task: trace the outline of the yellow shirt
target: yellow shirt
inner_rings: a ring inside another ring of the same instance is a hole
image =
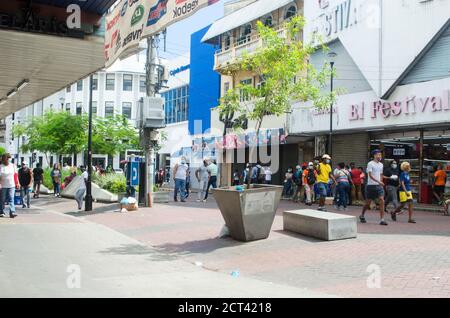
[[[329,176],[332,170],[331,166],[328,164],[320,163],[319,166],[320,171],[318,174],[317,178],[317,182],[322,183],[328,183],[329,181]]]

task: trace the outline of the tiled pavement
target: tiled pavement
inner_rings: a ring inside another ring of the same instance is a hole
[[[378,225],[378,212],[368,212],[368,224],[358,224],[358,238],[344,241],[325,242],[282,231],[282,211],[305,207],[289,202],[281,201],[270,237],[266,240],[248,243],[242,243],[229,239],[221,239],[217,237],[224,222],[213,200],[205,204],[195,202],[160,204],[151,209],[142,208],[135,212],[125,213],[110,212],[117,207],[111,207],[100,205],[96,206],[98,214],[73,213],[73,201],[62,200],[55,204],[50,200],[41,206],[80,216],[83,220],[102,224],[166,253],[190,263],[201,262],[206,269],[227,273],[238,269],[241,275],[264,281],[291,286],[306,288],[310,290],[346,297],[450,297],[450,218],[439,213],[417,212],[415,216],[418,224],[408,224],[406,215],[399,216],[399,221],[395,223],[391,222],[387,228]],[[367,283],[373,276],[373,272],[367,272],[374,266],[379,269],[381,274],[380,288],[369,288]],[[360,208],[351,208],[347,213],[355,216],[359,214]]]

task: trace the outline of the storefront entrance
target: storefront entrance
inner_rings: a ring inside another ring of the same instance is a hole
[[[445,193],[450,193],[450,130],[446,129],[422,129],[424,130],[371,134],[371,142],[370,146],[371,150],[378,148],[382,149],[386,163],[395,160],[399,163],[406,161],[410,162],[412,170],[410,174],[412,181],[412,190],[414,199],[421,203],[437,203],[437,199],[433,195],[434,174],[440,164],[448,176],[445,188]]]

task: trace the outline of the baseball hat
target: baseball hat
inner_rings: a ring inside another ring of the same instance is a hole
[[[331,161],[331,157],[327,154],[324,154],[322,157],[322,159],[330,159]]]

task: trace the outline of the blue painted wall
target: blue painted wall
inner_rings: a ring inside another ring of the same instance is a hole
[[[210,26],[207,26],[191,35],[190,66],[189,111],[188,115],[189,125],[189,131],[191,135],[194,134],[194,122],[197,120],[202,120],[202,128],[203,132],[211,127],[210,109],[217,106],[220,98],[220,77],[218,73],[213,70],[215,47],[209,44],[201,43],[202,38]]]

